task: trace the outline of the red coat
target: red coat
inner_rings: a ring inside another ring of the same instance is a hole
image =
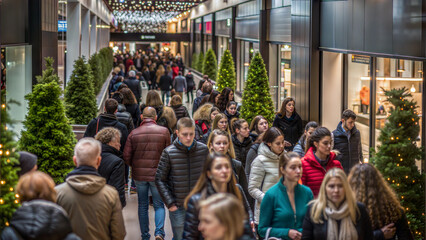
[[[313,193],[315,198],[316,198],[319,192],[321,185],[322,181],[324,178],[327,171],[335,167],[343,169],[341,163],[337,160],[335,160],[336,156],[335,152],[330,152],[329,160],[326,166],[326,170],[319,164],[315,157],[313,152],[313,148],[311,147],[302,159],[302,165],[303,171],[301,180],[303,184],[307,186],[311,189]]]
[[[176,76],[177,76],[179,72],[179,67],[175,66],[177,67],[172,67],[173,77],[174,80]]]

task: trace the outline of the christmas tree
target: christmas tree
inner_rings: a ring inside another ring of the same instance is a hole
[[[22,134],[19,145],[22,150],[30,152],[38,156],[38,169],[50,175],[56,183],[62,183],[66,174],[74,168],[73,160],[72,159],[74,146],[76,142],[75,136],[70,125],[68,120],[65,115],[65,111],[63,103],[60,98],[63,93],[59,84],[59,78],[52,67],[53,59],[46,57],[46,69],[41,76],[37,76],[38,84],[34,86],[33,91],[25,97],[29,102],[29,108],[24,125],[26,130],[22,132]]]
[[[18,177],[17,173],[20,169],[15,165],[19,165],[19,154],[15,151],[16,147],[16,143],[14,140],[15,135],[13,131],[7,129],[7,125],[11,126],[12,122],[8,114],[9,107],[5,100],[5,92],[3,89],[1,92],[0,133],[0,232],[7,226],[9,226],[9,222],[14,212],[19,206],[19,196],[15,192],[15,187],[18,181]]]
[[[197,69],[198,65],[198,56],[195,52],[192,56],[191,68],[196,69]]]
[[[90,65],[93,75],[93,88],[95,92],[95,94],[98,94],[100,91],[102,87],[104,81],[103,76],[104,76],[102,67],[101,62],[100,55],[96,53],[90,57],[90,58],[88,62]]]
[[[269,90],[269,84],[268,77],[264,62],[259,52],[257,52],[251,61],[248,72],[248,77],[244,90],[242,101],[242,105],[241,112],[242,118],[246,119],[250,123],[253,118],[258,115],[263,115],[271,124],[274,117],[274,106]]]
[[[218,76],[217,87],[218,85],[218,91],[220,92],[226,87],[230,87],[230,88],[235,90],[236,82],[236,76],[234,64],[234,60],[233,59],[230,51],[228,50],[227,49],[221,59],[219,71]]]
[[[395,107],[389,111],[389,115],[385,125],[381,132],[379,139],[381,145],[377,147],[377,152],[373,152],[373,156],[372,161],[394,189],[398,195],[402,205],[406,213],[410,228],[416,239],[424,239],[425,235],[424,215],[425,211],[424,184],[424,175],[420,173],[414,161],[424,159],[423,151],[416,144],[420,129],[416,102],[412,100],[412,96],[406,87],[398,89],[394,89],[387,91],[383,89],[389,103]]]
[[[74,69],[72,73],[71,77],[66,89],[65,94],[66,114],[72,123],[77,124],[88,124],[90,120],[96,117],[97,110],[97,106],[96,99],[93,88],[93,77],[91,69],[89,65],[85,63],[84,58],[78,58],[74,64]]]
[[[202,52],[198,55],[197,62],[197,70],[202,73],[203,70],[204,56]]]
[[[216,81],[217,71],[217,58],[213,50],[214,49],[209,49],[206,54],[204,58],[203,67],[203,74],[208,75],[209,77],[209,79],[211,79],[214,81]]]

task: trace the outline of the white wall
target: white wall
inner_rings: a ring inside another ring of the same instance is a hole
[[[340,119],[342,107],[342,81],[343,83],[342,74],[342,62],[343,54],[339,53],[323,52],[323,82],[321,92],[322,90],[322,116],[321,118],[322,126],[327,127],[331,131],[335,129]]]

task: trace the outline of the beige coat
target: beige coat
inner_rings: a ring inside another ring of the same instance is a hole
[[[250,176],[248,188],[249,194],[256,200],[255,211],[255,222],[259,223],[260,205],[262,200],[267,190],[277,183],[279,180],[279,158],[280,156],[273,153],[270,149],[265,143],[261,143],[258,150],[258,156],[254,160],[251,166]]]
[[[120,200],[116,189],[106,184],[106,180],[102,176],[88,175],[74,175],[67,178],[66,182],[57,186],[56,190],[58,194],[57,199],[57,204],[64,208],[67,212],[69,216],[73,230],[82,240],[123,240],[126,234],[122,212]]]

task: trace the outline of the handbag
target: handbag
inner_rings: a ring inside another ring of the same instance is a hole
[[[271,237],[269,237],[270,233],[272,229],[272,227],[270,227],[266,230],[268,231],[266,232],[264,240],[282,240],[281,238]]]

